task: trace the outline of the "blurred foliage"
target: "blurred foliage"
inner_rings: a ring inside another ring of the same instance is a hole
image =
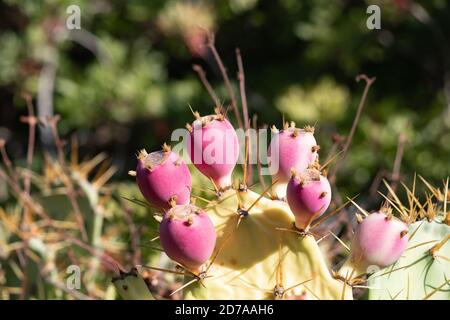
[[[16,163],[24,167],[27,147],[27,127],[17,120],[27,112],[20,94],[25,91],[31,92],[39,115],[46,104],[63,117],[59,126],[62,136],[78,136],[80,154],[87,158],[101,151],[107,152],[118,171],[111,180],[119,187],[118,195],[137,192],[125,173],[135,166],[135,151],[143,147],[153,151],[169,139],[171,131],[192,120],[187,103],[204,114],[212,112],[213,103],[192,69],[192,64],[201,64],[222,102],[229,103],[219,70],[206,44],[206,29],[216,31],[216,43],[237,94],[235,48],[240,47],[243,56],[250,115],[257,114],[259,124],[281,125],[282,115],[303,125],[316,123],[316,135],[325,156],[333,150],[333,142],[349,133],[364,85],[355,82],[355,75],[362,73],[376,77],[349,153],[338,174],[337,185],[343,197],[358,194],[367,199],[367,206],[378,206],[382,198],[369,192],[380,173],[390,179],[401,133],[406,140],[400,173],[403,180],[411,180],[416,171],[437,184],[450,174],[450,6],[447,0],[414,1],[403,0],[354,1],[350,0],[259,0],[197,1],[39,0],[1,0],[0,8],[0,137],[7,140],[8,151]],[[375,3],[381,6],[381,30],[367,30],[367,5]],[[81,30],[66,30],[67,6],[76,4],[81,8]],[[0,205],[13,216],[17,209],[4,181],[0,181]],[[110,224],[124,224],[120,209],[114,208]],[[32,168],[39,172],[46,162],[37,157]],[[136,212],[137,221],[144,225],[149,221]],[[55,152],[45,144],[36,152]],[[0,244],[11,236],[2,231]],[[195,173],[194,180],[207,181]],[[0,282],[4,275],[0,269]]]
[[[187,102],[204,113],[211,112],[212,103],[191,68],[193,62],[203,65],[211,82],[225,103],[227,99],[218,69],[207,47],[205,30],[217,30],[216,43],[233,80],[236,69],[233,47],[240,47],[244,57],[250,112],[258,115],[259,123],[281,124],[281,111],[286,117],[304,124],[317,123],[318,138],[325,152],[330,148],[333,133],[347,135],[363,87],[355,83],[354,77],[361,72],[378,78],[369,95],[368,104],[346,165],[341,172],[343,193],[354,193],[368,187],[379,170],[391,170],[400,131],[408,130],[408,141],[401,171],[410,174],[416,171],[436,180],[448,175],[450,95],[443,90],[449,80],[449,8],[446,1],[419,1],[406,0],[376,1],[382,8],[382,30],[366,29],[366,8],[369,2],[340,1],[292,1],[238,0],[219,2],[181,1],[62,1],[20,1],[10,0],[1,2],[3,21],[0,26],[0,89],[2,125],[11,131],[16,129],[12,122],[14,116],[23,112],[17,93],[25,89],[38,97],[46,81],[54,81],[52,108],[64,118],[61,124],[62,133],[78,132],[82,149],[89,153],[107,150],[118,165],[120,178],[133,164],[133,152],[143,146],[154,150],[167,139],[173,129],[182,126],[192,118],[187,108]],[[81,30],[68,31],[65,27],[66,7],[76,3],[81,9]],[[54,79],[48,79],[43,71],[49,64],[56,68]],[[19,156],[25,154],[18,139],[12,152]],[[348,175],[348,170],[359,170],[362,175]]]
[[[345,87],[339,86],[332,79],[326,78],[320,80],[314,87],[308,88],[304,88],[298,85],[293,85],[288,88],[285,94],[281,95],[276,102],[276,105],[281,112],[285,112],[287,118],[304,123],[313,123],[319,119],[322,121],[335,121],[340,119],[346,115],[346,111],[349,101],[349,92]]]

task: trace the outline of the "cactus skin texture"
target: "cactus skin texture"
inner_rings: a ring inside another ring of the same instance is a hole
[[[450,242],[448,238],[450,234],[450,227],[437,219],[430,221],[426,219],[411,224],[409,228],[410,240],[407,248],[400,259],[394,264],[378,271],[370,276],[368,280],[368,284],[370,288],[368,297],[372,300],[385,299],[409,300],[426,299],[450,300]]]
[[[217,200],[209,205],[207,212],[216,226],[217,238],[216,252],[217,257],[207,273],[208,277],[202,280],[203,286],[198,280],[184,289],[184,299],[266,299],[285,298],[318,299],[352,299],[352,291],[350,287],[339,280],[334,279],[328,269],[315,239],[310,235],[301,235],[292,231],[294,217],[286,202],[265,198],[252,191],[227,190]],[[237,214],[240,202],[241,208],[251,208],[247,211],[242,210]],[[190,276],[185,276],[186,283],[194,279]],[[286,289],[296,286],[290,290]]]

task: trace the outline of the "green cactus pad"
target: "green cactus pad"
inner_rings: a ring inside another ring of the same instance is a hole
[[[450,226],[437,221],[428,222],[427,220],[423,220],[411,224],[409,229],[410,239],[408,247],[402,256],[396,263],[373,274],[369,279],[368,284],[371,289],[369,289],[369,299],[375,300],[382,299],[437,299],[446,300],[450,299],[450,241],[445,241],[450,233]],[[439,243],[443,243],[442,247],[436,251],[434,257],[429,250]]]
[[[142,277],[136,269],[132,269],[129,273],[121,273],[121,275],[113,280],[113,283],[117,291],[122,298],[126,300],[154,300],[154,299],[147,285]]]
[[[218,199],[207,206],[206,210],[215,224],[218,238],[216,247],[217,257],[207,272],[207,277],[200,283],[193,278],[186,276],[185,282],[194,281],[184,289],[184,299],[275,299],[274,290],[277,284],[285,289],[285,293],[278,297],[286,298],[317,299],[352,299],[352,290],[341,281],[333,278],[326,264],[322,254],[314,237],[310,235],[302,236],[292,231],[294,218],[287,204],[281,201],[267,199],[252,191],[240,192],[229,190]],[[250,209],[247,216],[242,217],[238,226],[239,215],[237,213],[239,203],[243,209]],[[296,287],[286,292],[286,288]],[[278,230],[280,227],[287,230]]]

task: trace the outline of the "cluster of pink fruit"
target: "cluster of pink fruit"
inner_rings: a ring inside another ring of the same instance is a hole
[[[165,144],[162,150],[148,154],[143,150],[139,152],[137,169],[135,173],[138,185],[144,197],[154,206],[162,209],[164,213],[160,226],[160,239],[162,247],[169,257],[192,272],[200,272],[205,263],[212,255],[216,242],[216,233],[213,223],[204,210],[190,203],[192,180],[186,163]],[[314,137],[314,129],[310,127],[299,129],[292,123],[286,125],[280,130],[272,128],[273,136],[268,152],[270,159],[277,159],[277,171],[272,173],[274,201],[287,201],[295,218],[295,227],[306,234],[312,221],[324,213],[329,207],[331,200],[331,188],[328,180],[321,170],[318,153],[319,148]],[[213,182],[218,190],[222,192],[232,187],[232,173],[238,159],[239,151],[238,137],[231,124],[219,111],[215,114],[201,117],[196,113],[196,119],[192,125],[187,125],[191,138],[187,145],[187,150],[194,165]],[[406,224],[396,219],[388,213],[379,212],[370,215],[359,223],[352,246],[351,260],[353,265],[368,266],[373,264],[383,267],[395,262],[404,251],[408,240]],[[211,149],[214,138],[225,142],[219,145],[222,150],[213,150],[226,155],[233,160],[222,163],[212,163],[204,159],[205,150]],[[194,154],[201,155],[203,161],[194,160]],[[206,137],[209,133],[213,132],[213,139]]]
[[[323,214],[329,207],[331,200],[331,186],[326,176],[321,170],[318,152],[320,148],[314,137],[314,129],[308,126],[303,129],[295,128],[295,124],[291,122],[291,125],[285,124],[283,130],[279,131],[273,126],[274,137],[269,148],[269,156],[272,152],[271,148],[274,144],[278,150],[278,171],[273,173],[274,191],[278,198],[286,196],[289,206],[295,217],[295,228],[307,232],[312,221]],[[386,267],[398,260],[406,248],[408,241],[408,225],[393,216],[389,210],[381,210],[369,215],[364,219],[358,219],[358,223],[352,243],[349,264],[357,273],[364,273],[370,265]]]
[[[213,223],[204,210],[190,203],[190,197],[192,184],[190,172],[185,162],[165,144],[162,151],[158,151],[147,154],[145,150],[139,151],[136,178],[139,187],[143,195],[150,204],[163,210],[164,215],[160,225],[160,239],[162,247],[169,257],[192,272],[197,272],[211,256],[215,247],[216,239],[216,233]],[[238,138],[231,123],[218,111],[217,114],[201,117],[196,112],[196,119],[192,125],[188,124],[187,127],[190,132],[190,140],[187,144],[187,149],[192,161],[199,171],[212,180],[218,190],[223,191],[232,187],[232,173],[238,159],[239,151],[239,145]],[[213,162],[208,159],[205,150],[218,147],[222,150],[212,150],[227,156],[227,161],[219,162]],[[215,139],[225,142],[222,144],[214,143]],[[201,158],[197,160],[199,154]]]

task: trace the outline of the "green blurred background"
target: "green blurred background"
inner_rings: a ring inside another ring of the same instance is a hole
[[[363,87],[353,79],[360,73],[377,77],[346,165],[342,172],[341,185],[353,193],[369,187],[378,171],[392,168],[399,134],[404,131],[408,139],[401,171],[406,175],[417,172],[431,179],[440,180],[450,173],[449,158],[450,142],[450,9],[447,0],[436,0],[419,2],[407,0],[378,1],[322,0],[306,1],[284,0],[279,1],[241,0],[199,2],[159,1],[10,1],[0,1],[0,133],[10,139],[10,151],[15,159],[25,156],[26,127],[17,122],[18,116],[26,111],[17,93],[26,89],[36,97],[50,95],[53,112],[62,114],[61,135],[78,134],[83,155],[106,150],[120,170],[114,179],[124,179],[128,169],[134,166],[134,153],[139,148],[155,149],[168,139],[172,130],[185,125],[191,118],[187,102],[203,113],[211,112],[212,103],[191,67],[193,63],[202,65],[223,102],[227,102],[222,80],[212,57],[207,48],[201,44],[204,36],[196,27],[200,25],[216,31],[216,44],[233,80],[236,72],[235,47],[241,48],[245,66],[250,114],[256,113],[260,123],[281,125],[281,113],[300,124],[317,124],[318,140],[325,154],[329,150],[332,134],[348,134]],[[69,32],[65,29],[66,7],[76,3],[81,9],[81,30]],[[381,30],[369,30],[366,26],[366,7],[374,3],[381,7]]]
[[[202,27],[216,32],[216,45],[232,78],[237,94],[235,48],[240,47],[244,61],[250,115],[258,114],[258,123],[281,126],[283,112],[286,119],[296,121],[299,125],[316,124],[316,137],[325,156],[329,154],[334,139],[348,135],[364,85],[356,82],[354,77],[362,72],[377,79],[372,88],[349,154],[338,175],[338,186],[342,195],[361,194],[363,198],[370,198],[370,189],[383,172],[391,172],[400,135],[404,135],[406,142],[400,172],[404,181],[410,181],[416,172],[439,185],[450,173],[450,4],[445,0],[414,1],[410,0],[365,1],[343,0],[278,0],[178,1],[118,1],[108,0],[62,1],[2,0],[0,4],[0,137],[6,139],[10,156],[19,166],[25,163],[28,127],[18,121],[27,111],[20,92],[31,92],[37,112],[42,114],[61,113],[60,134],[65,137],[78,136],[81,157],[89,157],[105,151],[118,170],[112,179],[124,188],[135,186],[126,173],[135,166],[135,151],[141,148],[157,149],[170,138],[170,133],[193,119],[187,103],[204,114],[212,112],[213,104],[191,66],[200,64],[224,103],[229,103],[220,73],[205,43],[206,37]],[[367,6],[375,3],[381,7],[381,30],[369,30],[366,26]],[[81,10],[81,30],[68,31],[66,27],[67,7],[76,4]],[[52,152],[52,145],[41,127],[38,137],[37,153]],[[4,180],[0,182],[0,204],[5,205],[12,201]],[[36,159],[32,168],[38,171],[42,163]],[[373,200],[378,206],[381,197]]]

